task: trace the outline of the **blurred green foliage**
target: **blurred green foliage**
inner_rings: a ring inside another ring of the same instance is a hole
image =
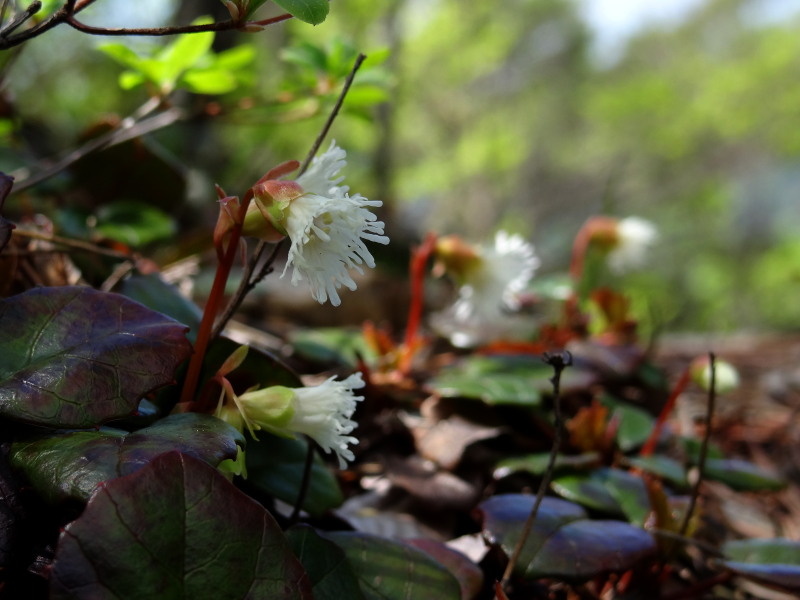
[[[102,114],[126,115],[147,100],[148,93],[178,89],[190,112],[185,120],[148,137],[196,178],[181,201],[213,218],[213,181],[238,194],[275,164],[289,158],[302,159],[330,110],[359,51],[369,56],[330,135],[348,150],[350,186],[368,197],[385,199],[389,232],[402,245],[430,229],[485,240],[500,226],[530,237],[542,258],[541,275],[565,270],[573,237],[584,220],[593,214],[638,215],[655,221],[662,235],[650,268],[624,282],[648,329],[729,330],[743,328],[797,329],[800,319],[797,308],[800,216],[795,196],[800,180],[799,23],[796,18],[778,23],[753,19],[757,0],[709,0],[680,24],[640,30],[613,64],[600,63],[593,53],[592,34],[576,2],[569,0],[518,0],[470,5],[455,0],[380,2],[337,0],[324,23],[316,27],[295,20],[253,34],[225,33],[162,39],[109,40],[58,29],[28,43],[5,69],[6,111],[0,149],[0,170],[11,171],[68,149]],[[66,174],[29,191],[33,202],[63,204]],[[160,2],[162,21],[192,3],[196,17],[216,3]],[[279,14],[281,9],[266,2],[256,17]],[[101,19],[107,1],[91,7]]]

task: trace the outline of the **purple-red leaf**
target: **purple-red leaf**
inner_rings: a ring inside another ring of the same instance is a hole
[[[98,488],[81,516],[65,528],[60,537],[51,573],[51,600],[109,599],[146,600],[157,598],[189,598],[193,600],[246,599],[311,599],[312,593],[307,574],[293,554],[277,523],[262,506],[241,492],[214,468],[201,461],[175,451],[157,458],[147,466],[128,476],[114,480]]]
[[[569,502],[546,497],[540,506],[530,534],[526,540],[514,571],[528,579],[547,577],[582,580],[608,572],[628,570],[641,561],[653,556],[657,546],[651,535],[642,529],[621,521],[589,520],[582,508]],[[501,546],[508,555],[512,554],[535,500],[533,495],[508,494],[491,497],[479,505],[484,519],[483,527],[485,536]]]
[[[175,369],[191,353],[191,347],[185,336],[186,327],[125,297],[84,287],[40,288],[0,301],[0,416],[44,426],[73,428],[93,426],[102,422],[132,414],[143,394],[173,381]]]

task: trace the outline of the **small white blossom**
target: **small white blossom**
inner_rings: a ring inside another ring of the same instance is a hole
[[[612,271],[620,273],[638,268],[644,263],[647,252],[658,236],[655,226],[647,220],[637,217],[627,217],[617,223],[615,244],[609,253],[607,258],[608,264]]]
[[[384,235],[384,224],[368,209],[381,206],[382,201],[368,200],[358,194],[348,195],[349,187],[340,184],[345,177],[337,175],[346,164],[346,152],[332,143],[327,152],[313,161],[310,168],[296,180],[303,190],[303,194],[292,200],[287,209],[284,226],[291,242],[284,276],[289,266],[293,267],[291,279],[292,285],[304,280],[309,281],[314,299],[321,303],[329,300],[334,307],[340,305],[341,301],[338,291],[342,286],[354,291],[357,286],[350,274],[351,269],[363,274],[363,265],[373,269],[376,264],[364,241],[388,244],[389,238]]]
[[[496,234],[494,246],[477,248],[477,263],[466,272],[463,283],[458,290],[458,299],[451,307],[432,316],[432,324],[435,330],[448,337],[455,346],[466,347],[501,338],[517,338],[531,332],[533,326],[529,318],[514,312],[520,309],[519,294],[527,285],[539,264],[532,245],[519,236],[500,231]]]
[[[351,461],[355,458],[348,446],[359,443],[356,437],[349,435],[357,426],[352,417],[356,409],[356,403],[364,398],[353,394],[353,390],[363,388],[364,384],[360,373],[356,373],[341,382],[332,377],[318,386],[299,388],[289,388],[278,386],[248,392],[234,398],[234,402],[248,428],[255,430],[264,429],[276,434],[293,437],[297,433],[305,434],[314,439],[325,452],[337,454],[340,468],[346,468],[346,461]]]

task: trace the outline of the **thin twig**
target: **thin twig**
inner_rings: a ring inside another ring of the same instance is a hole
[[[680,535],[685,536],[688,530],[691,518],[695,509],[698,499],[700,491],[700,487],[703,481],[712,427],[712,421],[715,408],[716,394],[716,359],[714,353],[709,353],[710,384],[709,382],[707,409],[705,417],[705,429],[697,464],[697,479],[693,487],[689,505],[686,511],[682,525],[680,529]]]
[[[184,114],[182,109],[175,107],[157,115],[144,119],[147,114],[140,109],[130,117],[124,118],[116,128],[95,138],[89,140],[79,147],[74,149],[34,175],[25,176],[19,172],[13,174],[17,179],[13,192],[20,192],[56,175],[91,153],[113,146],[168,126],[183,118]],[[142,107],[153,105],[151,111],[158,106],[159,102],[152,103],[153,98]],[[140,116],[133,116],[140,112]]]
[[[23,12],[13,18],[0,32],[0,38],[4,38],[18,28],[27,21],[41,9],[41,2],[37,0],[29,5]]]
[[[271,18],[252,22],[245,22],[230,20],[207,24],[140,28],[107,28],[88,25],[76,19],[73,15],[69,15],[65,22],[75,29],[84,33],[92,35],[117,36],[167,36],[179,34],[190,34],[194,33],[227,31],[241,28],[248,25],[255,25],[263,27],[291,19],[293,15],[288,12]]]
[[[299,169],[298,176],[303,174],[306,171],[328,133],[340,110],[357,72],[363,62],[367,57],[363,53],[359,53],[349,74],[344,83],[343,88],[333,108],[304,161]]]
[[[268,274],[282,244],[280,241],[273,246],[272,252],[257,273],[256,268],[261,261],[269,244],[260,240],[243,271],[239,287],[221,315],[217,320],[214,327],[214,336],[219,335],[233,315],[237,311],[247,294]],[[298,172],[298,177],[304,173],[308,168],[330,130],[333,123],[338,115],[356,74],[366,57],[362,52],[357,57],[333,108],[300,168]]]
[[[523,527],[522,531],[504,572],[501,583],[503,588],[507,586],[525,543],[530,534],[539,509],[551,480],[561,443],[562,418],[560,410],[560,385],[561,375],[564,369],[572,364],[572,356],[567,350],[560,353],[544,353],[542,359],[553,368],[554,374],[551,380],[554,396],[554,438],[547,467],[544,473],[531,511]]]
[[[80,250],[99,255],[107,256],[124,260],[130,260],[134,258],[131,254],[121,252],[106,248],[87,242],[29,230],[18,228],[13,231],[12,235],[48,242],[68,247],[76,250]]]

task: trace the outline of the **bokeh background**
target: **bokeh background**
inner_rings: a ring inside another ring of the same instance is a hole
[[[629,275],[625,283],[639,316],[652,331],[797,330],[800,326],[800,0],[686,0],[660,4],[642,0],[511,0],[470,4],[459,0],[333,0],[329,18],[317,27],[291,21],[254,34],[218,34],[215,50],[247,45],[253,55],[232,92],[213,97],[180,92],[175,99],[189,108],[180,122],[147,136],[147,148],[158,160],[140,172],[110,167],[102,153],[12,198],[7,210],[46,212],[63,234],[70,234],[75,218],[119,199],[154,205],[176,223],[174,233],[148,240],[145,248],[164,265],[194,250],[215,220],[213,182],[240,194],[274,164],[305,155],[328,113],[357,52],[369,55],[331,136],[349,152],[348,182],[353,190],[385,201],[383,216],[394,242],[382,262],[387,271],[402,278],[408,248],[428,231],[460,234],[473,241],[489,240],[500,227],[532,240],[542,261],[539,278],[556,277],[567,269],[573,236],[590,215],[642,216],[657,224],[661,236],[645,270]],[[61,27],[3,56],[0,169],[23,179],[31,165],[69,149],[91,130],[133,111],[147,99],[146,88],[121,89],[117,81],[123,69],[96,46],[120,42],[142,51],[167,39],[92,37]],[[84,21],[105,26],[148,26],[187,22],[201,14],[227,18],[221,2],[166,0],[102,0],[85,12]],[[279,8],[265,6],[259,16],[278,14]],[[104,188],[97,181],[101,172],[111,180]]]

